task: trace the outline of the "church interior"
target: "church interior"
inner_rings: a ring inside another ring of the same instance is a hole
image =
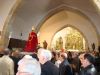
[[[71,49],[76,50],[92,50],[92,46],[94,43],[95,47],[95,50],[98,50],[98,48],[100,45],[100,4],[100,0],[0,0],[0,45],[10,48],[21,48],[23,49],[28,38],[28,36],[32,29],[32,27],[33,25],[37,34],[39,45],[42,47],[45,39],[48,45],[48,49],[53,49],[58,50],[62,49],[69,50]]]
[[[0,75],[100,75],[100,0],[0,0]]]

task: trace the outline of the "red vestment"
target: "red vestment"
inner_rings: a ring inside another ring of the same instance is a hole
[[[33,31],[29,34],[29,37],[24,50],[26,52],[35,52],[36,50],[36,48],[38,44],[37,34]]]

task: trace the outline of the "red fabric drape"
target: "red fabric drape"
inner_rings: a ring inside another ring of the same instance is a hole
[[[38,44],[37,34],[33,31],[29,34],[29,36],[28,40],[24,49],[25,52],[35,52],[36,50],[36,48]]]

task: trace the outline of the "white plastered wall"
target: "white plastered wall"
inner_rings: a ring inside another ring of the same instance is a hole
[[[0,30],[1,32],[4,26],[4,24],[9,14],[9,13],[16,2],[18,0],[0,0]]]

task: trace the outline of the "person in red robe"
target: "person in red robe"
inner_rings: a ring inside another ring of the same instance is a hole
[[[29,35],[29,36],[28,40],[24,49],[25,52],[36,52],[36,50],[38,43],[37,35],[34,30],[34,28],[32,28],[32,31]]]

